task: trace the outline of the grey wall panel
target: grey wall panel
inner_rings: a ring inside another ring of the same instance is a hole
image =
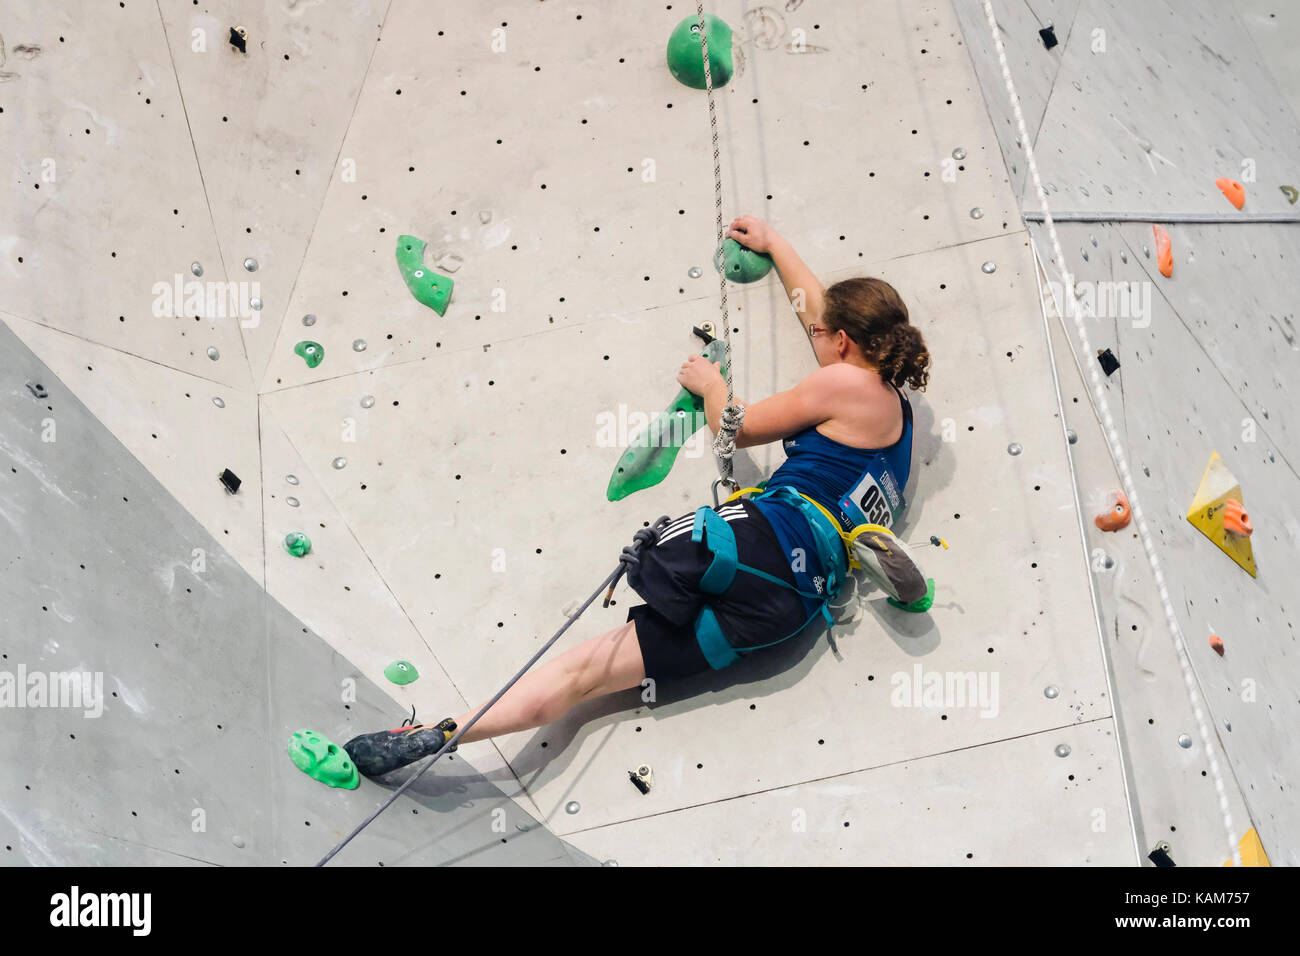
[[[1241,21],[1219,4],[1158,2],[1138,4],[1101,0],[1081,0],[1039,130],[1034,132],[1036,157],[1053,212],[1064,216],[1072,212],[1233,214],[1234,210],[1215,185],[1217,177],[1241,180],[1247,191],[1245,212],[1296,215],[1279,186],[1294,183],[1294,157],[1300,153],[1300,130],[1293,112]],[[1009,55],[1018,92],[1030,113],[1041,97],[1041,72],[1014,62],[1013,51],[1038,40],[1021,30]],[[994,118],[1009,110],[996,59],[978,71]],[[987,27],[981,19],[982,38],[963,22],[973,58],[990,58]],[[1041,211],[1031,181],[1021,191],[1024,211]],[[1007,153],[1009,165],[1021,166],[1014,153]],[[1256,181],[1250,182],[1245,164],[1252,164]]]
[[[1237,14],[1259,51],[1260,62],[1268,69],[1296,117],[1300,120],[1300,57],[1296,57],[1295,38],[1300,32],[1300,7],[1294,3],[1280,3],[1275,0],[1235,0]]]
[[[1026,124],[1032,138],[1036,137],[1059,71],[1078,0],[1058,0],[1031,4],[1024,0],[994,0],[993,9],[1013,77],[1016,83]],[[1011,185],[1017,196],[1021,194],[1028,171],[1011,104],[1004,94],[998,95],[1003,87],[1001,69],[981,0],[954,0],[953,5],[981,87],[984,91],[989,116],[1006,164]],[[1054,26],[1058,45],[1049,51],[1037,32],[1048,25]]]
[[[1195,256],[1177,256],[1172,280],[1162,277],[1140,249],[1146,237],[1139,225],[1065,224],[1057,227],[1078,282],[1131,281],[1151,291],[1149,316],[1087,320],[1094,348],[1109,344],[1123,365],[1106,383],[1111,412],[1126,425],[1125,447],[1198,679],[1254,825],[1274,863],[1300,863],[1300,807],[1292,793],[1300,779],[1300,755],[1289,739],[1300,713],[1294,689],[1300,682],[1294,569],[1300,557],[1300,448],[1293,433],[1297,411],[1291,386],[1300,358],[1272,329],[1298,290],[1292,267],[1299,227],[1255,225],[1170,226],[1175,251],[1197,249]],[[1256,530],[1251,539],[1259,575],[1252,579],[1186,521],[1186,513],[1211,452],[1217,450],[1238,479]],[[1169,643],[1158,598],[1151,588],[1116,584],[1109,617]],[[1222,636],[1228,650],[1221,659],[1209,648],[1208,634]],[[1040,248],[1050,250],[1043,227],[1032,227]],[[1049,275],[1060,279],[1053,255],[1045,254]],[[1213,820],[1216,810],[1207,792],[1204,812]],[[1080,252],[1096,238],[1098,245],[1086,261]],[[1068,326],[1076,352],[1080,347],[1071,321]],[[1131,666],[1144,667],[1140,653]]]
[[[64,706],[16,706],[16,696],[0,711],[0,809],[8,863],[144,863],[186,861],[231,864],[314,861],[367,814],[387,791],[366,781],[358,791],[332,790],[298,772],[284,750],[291,731],[308,725],[342,743],[355,733],[400,723],[391,700],[262,590],[6,327],[0,327],[0,354],[6,374],[0,390],[0,518],[6,530],[0,588],[0,680],[25,691],[23,705],[36,705],[40,677],[59,687],[58,674],[90,674],[86,697],[59,699]],[[566,848],[495,786],[458,758],[434,771],[357,841],[351,862],[470,863],[572,863]],[[38,399],[25,385],[29,381],[42,385],[48,395]],[[355,694],[344,698],[344,681],[355,682]],[[212,494],[226,494],[212,475]]]
[[[257,280],[264,304],[258,326],[240,331],[255,381],[260,379],[330,180],[343,172],[338,150],[381,31],[387,3],[241,3],[236,0],[208,0],[200,6],[180,0],[159,3],[160,25],[175,68],[170,79],[185,101],[189,135],[211,202],[208,207],[223,259],[234,279]],[[230,27],[238,22],[248,33],[251,55],[239,54],[226,42]],[[201,55],[191,50],[197,30],[207,35],[209,49]],[[251,256],[259,266],[250,276],[241,266]]]
[[[401,724],[394,707],[378,689],[360,677],[353,665],[271,602],[278,613],[272,616],[271,668],[265,678],[271,691],[270,774],[273,812],[276,822],[274,860],[292,865],[314,863],[388,797],[390,788],[403,782],[416,768],[399,771],[379,783],[363,779],[357,792],[324,787],[298,771],[282,754],[284,743],[295,729],[314,724],[341,744],[356,733]],[[492,781],[481,775],[459,755],[446,756],[338,855],[336,865],[569,865],[566,846]],[[507,772],[492,777],[514,793],[519,789]],[[438,720],[445,714],[417,714],[419,720]],[[345,699],[345,691],[355,684],[357,700]],[[588,866],[596,862],[580,853],[577,858]]]
[[[1098,604],[1099,623],[1111,665],[1115,723],[1121,734],[1129,779],[1129,792],[1139,843],[1145,853],[1160,840],[1168,842],[1177,865],[1215,865],[1228,858],[1230,846],[1247,827],[1249,816],[1219,743],[1212,735],[1211,745],[1220,768],[1227,774],[1226,791],[1234,824],[1231,841],[1215,809],[1216,797],[1208,754],[1202,749],[1175,649],[1164,625],[1153,578],[1138,535],[1130,528],[1121,533],[1102,532],[1092,519],[1112,507],[1119,480],[1099,421],[1092,411],[1086,365],[1082,371],[1056,312],[1056,299],[1045,284],[1045,296],[1066,424],[1077,437],[1070,450],[1077,483],[1085,543]],[[1184,733],[1193,739],[1189,748],[1179,742]]]
[[[49,810],[39,809],[21,812],[0,807],[0,866],[15,867],[25,865],[64,866],[178,866],[211,865],[202,860],[162,850],[68,822],[60,807]]]
[[[978,747],[965,747],[842,775],[762,789],[726,800],[711,801],[582,830],[569,838],[589,852],[608,858],[635,851],[640,865],[677,866],[684,862],[677,835],[686,831],[695,836],[690,858],[711,865],[764,865],[776,858],[795,866],[1132,866],[1136,862],[1127,837],[1123,791],[1111,784],[1115,744],[1111,719],[1063,726]],[[750,821],[749,837],[738,841],[731,836],[732,819]],[[1054,753],[1062,743],[1071,749],[1064,759]]]
[[[194,342],[197,336],[231,358],[244,354],[239,325],[231,318],[205,318],[200,324],[180,302],[176,311],[186,318],[156,316],[154,284],[191,280],[190,263],[201,262],[207,280],[243,279],[238,265],[227,276],[212,226],[200,167],[192,143],[157,4],[5,3],[0,30],[6,52],[0,71],[9,74],[0,85],[0,134],[7,179],[0,196],[0,309],[233,387],[245,386],[252,380],[243,361],[228,361],[217,369]]]

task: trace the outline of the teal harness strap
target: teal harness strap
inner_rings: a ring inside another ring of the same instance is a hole
[[[703,506],[696,511],[691,537],[693,542],[704,541],[714,557],[699,583],[701,591],[711,594],[722,594],[731,586],[739,563],[734,533],[724,518],[709,506]],[[712,608],[706,604],[697,617],[695,626],[697,643],[712,669],[719,670],[735,662],[739,658],[736,650],[726,641]]]
[[[695,622],[696,639],[701,651],[712,669],[721,670],[738,660],[739,654],[725,638],[711,606],[705,605],[701,610]]]
[[[696,511],[691,538],[693,542],[701,542],[707,529],[706,545],[713,554],[713,560],[700,580],[700,589],[711,594],[723,594],[732,584],[738,565],[738,557],[734,533],[725,519],[710,507],[704,505]]]
[[[837,529],[829,529],[824,515],[792,488],[783,486],[758,496],[778,498],[797,507],[812,526],[819,556],[828,576],[825,595],[806,592],[766,572],[739,562],[734,533],[724,518],[707,505],[697,510],[692,531],[692,542],[704,541],[714,558],[700,580],[700,590],[709,594],[722,594],[731,586],[737,570],[743,570],[811,600],[821,599],[821,605],[791,634],[767,644],[736,648],[724,636],[712,606],[705,604],[695,622],[696,640],[711,669],[720,670],[735,662],[741,654],[783,643],[799,634],[820,614],[833,634],[834,621],[828,606],[837,593],[847,570],[847,562]]]

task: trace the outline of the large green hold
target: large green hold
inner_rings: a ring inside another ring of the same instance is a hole
[[[334,788],[355,789],[359,786],[359,773],[346,751],[323,736],[310,729],[301,729],[293,733],[288,742],[288,752],[293,763],[309,776]]]
[[[667,47],[667,62],[669,70],[678,81],[693,89],[706,89],[703,51],[699,31],[699,22],[697,16],[690,16],[680,22],[670,36]],[[732,30],[725,21],[711,14],[704,14],[709,54],[709,65],[713,89],[718,89],[725,85],[733,74],[732,47]]]
[[[633,493],[656,485],[667,476],[682,446],[704,423],[702,413],[704,409],[703,399],[682,388],[672,404],[654,419],[647,430],[630,441],[628,450],[621,456],[607,487],[607,501],[617,501]],[[711,362],[723,362],[725,355],[725,342],[715,339],[706,346],[703,355]],[[725,362],[720,370],[726,376]]]
[[[773,261],[769,254],[756,252],[742,245],[734,239],[728,238],[723,241],[720,257],[715,254],[715,267],[724,273],[727,279],[741,284],[754,282],[766,276],[773,266]]]
[[[397,263],[408,289],[417,301],[435,310],[440,316],[444,315],[453,289],[453,280],[429,269],[424,263],[425,242],[411,235],[400,235],[398,239],[396,250]]]

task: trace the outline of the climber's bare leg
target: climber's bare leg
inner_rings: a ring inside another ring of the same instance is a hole
[[[633,621],[592,638],[526,673],[459,741],[466,743],[543,726],[558,720],[577,704],[590,699],[641,685],[646,673]],[[482,706],[477,707],[455,718],[458,727],[464,727]]]

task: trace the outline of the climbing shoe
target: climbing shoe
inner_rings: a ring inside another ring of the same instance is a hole
[[[455,733],[457,726],[453,718],[448,718],[435,725],[408,726],[357,736],[343,746],[361,773],[369,777],[380,776],[438,752]],[[457,748],[453,745],[448,752],[454,752]]]

